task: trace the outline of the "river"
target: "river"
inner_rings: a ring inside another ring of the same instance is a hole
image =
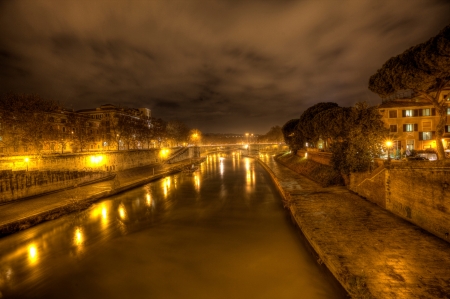
[[[229,153],[210,155],[194,174],[180,173],[98,202],[86,210],[44,223],[21,232],[0,239],[0,298],[224,298],[228,299],[247,298],[309,298],[346,298],[340,286],[317,262],[310,252],[282,206],[281,200],[264,169],[252,159]]]

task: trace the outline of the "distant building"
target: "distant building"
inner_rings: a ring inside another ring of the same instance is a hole
[[[147,108],[132,108],[120,107],[110,104],[104,104],[99,107],[91,109],[85,109],[77,111],[77,113],[87,116],[92,119],[98,120],[101,122],[102,136],[97,147],[101,149],[115,149],[119,150],[124,149],[138,149],[143,148],[146,142],[149,148],[150,140],[149,141],[150,135],[145,131],[151,128],[151,110]]]
[[[436,128],[439,118],[433,105],[417,96],[411,91],[403,91],[383,100],[383,103],[379,106],[379,110],[383,117],[383,119],[389,130],[389,134],[392,141],[394,150],[408,149],[411,150],[419,150],[436,149],[436,143],[435,136]],[[447,107],[447,115],[445,131],[442,141],[445,149],[450,149],[450,90],[442,93],[441,100],[448,102]]]

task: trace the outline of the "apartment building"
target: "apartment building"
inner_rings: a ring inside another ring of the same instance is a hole
[[[436,128],[439,118],[433,105],[414,95],[413,91],[407,91],[394,95],[393,98],[384,99],[382,104],[379,106],[379,110],[388,129],[390,137],[393,142],[393,149],[425,150],[436,148],[436,139],[435,141]],[[441,101],[445,101],[447,104],[446,114],[447,113],[445,130],[444,135],[441,141],[444,145],[444,149],[450,149],[450,91],[441,94]]]

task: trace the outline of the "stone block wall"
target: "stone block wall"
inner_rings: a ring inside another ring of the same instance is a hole
[[[98,171],[94,172],[82,171],[10,171],[0,171],[0,203],[7,202],[44,193],[71,187],[108,177],[109,173]]]
[[[409,161],[411,162],[391,163],[385,166],[381,166],[371,173],[355,173],[351,174],[348,188],[370,201],[375,203],[396,215],[401,217],[406,220],[449,242],[450,242],[450,161],[438,161],[434,162],[424,161]]]
[[[386,173],[386,209],[403,218],[419,226],[450,243],[450,164],[445,163],[422,161],[410,162],[403,165],[395,165],[394,163]]]
[[[383,208],[386,208],[386,177],[385,170],[384,166],[380,166],[372,172],[358,173],[350,173],[349,183],[347,187],[352,191],[374,203]]]
[[[57,170],[110,171],[114,171],[127,169],[146,165],[163,161],[172,155],[176,149],[150,149],[148,150],[114,151],[81,153],[73,154],[58,154],[46,155],[39,157],[30,156],[28,162],[25,162],[25,156],[17,157],[0,158],[0,169],[5,170],[42,170]]]

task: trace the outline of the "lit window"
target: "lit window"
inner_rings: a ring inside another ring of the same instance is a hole
[[[427,109],[422,109],[422,115],[425,116],[430,116],[431,115],[430,110],[432,109],[428,108],[425,108]]]
[[[406,117],[410,117],[414,116],[414,110],[410,109],[409,110],[405,110],[405,115]]]
[[[432,132],[422,132],[422,136],[423,138],[421,139],[426,140],[431,140],[432,138]]]
[[[450,115],[450,107],[448,107],[447,110],[447,115]]]
[[[413,132],[414,130],[414,124],[406,124],[405,127],[405,131],[408,132]]]
[[[407,140],[406,145],[407,149],[412,150],[414,149],[414,140]]]

